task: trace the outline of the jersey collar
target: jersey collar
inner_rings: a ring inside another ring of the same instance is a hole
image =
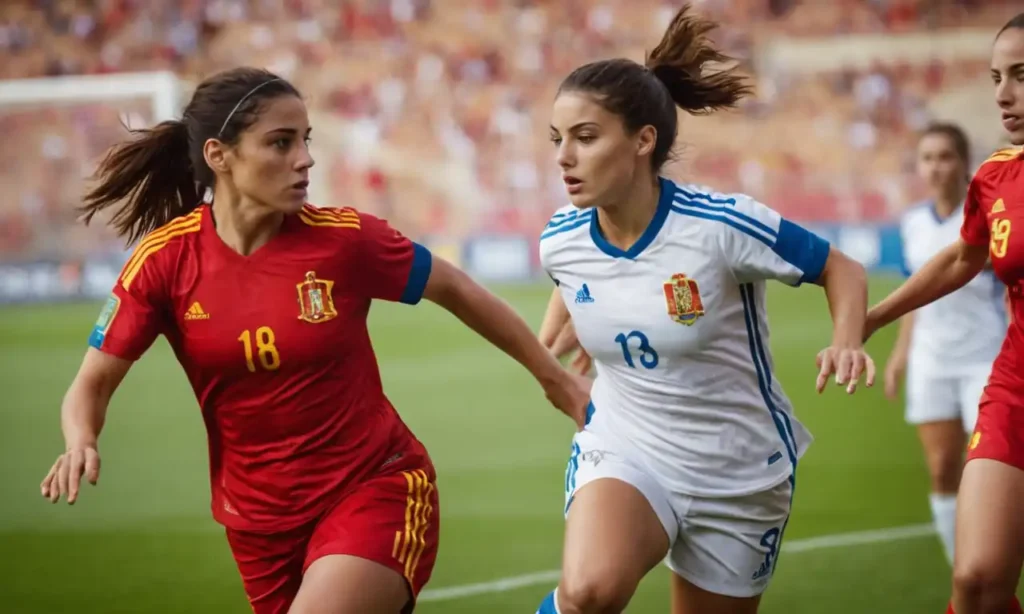
[[[592,216],[590,226],[590,235],[596,247],[609,256],[616,258],[636,259],[654,240],[667,219],[676,189],[675,184],[666,178],[658,177],[660,193],[656,211],[651,221],[639,239],[627,250],[623,250],[609,243],[602,235],[596,213]]]
[[[941,217],[934,201],[929,201],[928,207],[936,223],[941,225],[953,218],[957,217],[961,213],[964,206],[964,200],[945,218]]]

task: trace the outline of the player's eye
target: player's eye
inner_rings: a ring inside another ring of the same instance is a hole
[[[281,138],[273,141],[272,145],[277,148],[281,150],[287,150],[290,144],[290,138]]]
[[[562,138],[560,136],[554,135],[550,135],[550,140],[555,146],[559,146],[562,142]]]
[[[593,142],[597,137],[594,135],[586,134],[582,134],[577,137],[580,142],[584,144],[588,144]]]

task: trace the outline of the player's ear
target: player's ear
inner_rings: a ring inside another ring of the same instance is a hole
[[[644,156],[652,153],[655,147],[657,140],[657,131],[655,127],[651,125],[646,125],[638,131],[636,142],[637,144],[637,156]]]
[[[204,158],[207,164],[214,172],[229,173],[229,163],[230,151],[228,147],[218,139],[210,138],[205,141],[203,148],[203,152]]]

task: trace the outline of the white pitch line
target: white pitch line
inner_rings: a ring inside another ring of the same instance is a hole
[[[856,532],[835,534],[784,542],[781,553],[783,557],[787,554],[879,543],[888,543],[934,535],[934,526],[930,523]],[[420,593],[418,601],[427,602],[451,600],[484,594],[505,592],[524,587],[542,584],[555,584],[560,578],[561,570],[550,570],[503,578],[492,581],[433,589],[427,589]]]

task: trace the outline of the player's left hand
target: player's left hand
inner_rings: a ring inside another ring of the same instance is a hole
[[[69,505],[73,505],[77,500],[80,489],[81,479],[83,475],[91,484],[96,485],[100,470],[100,458],[95,445],[77,445],[68,447],[66,452],[58,456],[54,464],[40,485],[42,496],[53,503],[57,503],[63,495]]]
[[[875,366],[873,361],[862,347],[844,347],[832,345],[818,353],[816,362],[819,369],[816,385],[818,393],[823,392],[831,375],[835,373],[835,381],[837,385],[845,385],[849,395],[854,393],[861,376],[865,374],[865,384],[869,387],[873,386],[875,378]]]

